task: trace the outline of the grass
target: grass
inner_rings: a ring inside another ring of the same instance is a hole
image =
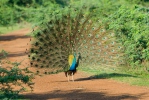
[[[30,25],[31,24],[26,23],[28,24],[22,24],[24,23],[20,24],[16,24],[12,26],[7,27],[5,26],[0,26],[0,36],[2,34],[6,34],[10,32],[12,32],[16,30],[18,30],[22,28],[24,28]]]
[[[142,86],[144,86],[149,87],[149,80],[148,80],[149,78],[149,74],[145,72],[144,73],[142,69],[142,71],[138,71],[134,70],[128,71],[128,70],[126,71],[122,70],[124,71],[120,70],[110,71],[97,70],[89,69],[91,70],[85,69],[80,69],[83,71],[91,75],[95,78],[100,79],[111,79],[121,82],[127,83],[131,85]]]
[[[20,29],[19,25],[15,25],[11,27],[8,27],[0,26],[0,35],[3,34],[5,34],[12,31]]]
[[[30,99],[26,99],[21,95],[19,95],[15,97],[15,96],[6,97],[6,96],[1,93],[3,92],[0,92],[0,100],[28,100]]]

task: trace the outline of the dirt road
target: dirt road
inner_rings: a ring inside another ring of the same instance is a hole
[[[35,83],[34,90],[31,94],[31,92],[23,93],[24,97],[25,98],[33,100],[149,100],[149,89],[145,87],[131,86],[125,83],[117,82],[113,80],[109,79],[96,79],[92,78],[86,73],[85,73],[78,71],[78,72],[75,76],[75,82],[67,82],[67,78],[65,77],[64,73],[62,73],[51,75],[41,77],[37,76],[34,81]],[[4,49],[5,50],[9,53],[9,59],[12,61],[23,61],[21,68],[27,65],[25,64],[29,62],[25,53],[26,48],[29,48],[29,44],[28,46],[27,44],[31,38],[25,35],[26,34],[30,32],[30,30],[26,28],[27,29],[22,29],[8,34],[6,35],[1,35],[0,38],[0,50]]]

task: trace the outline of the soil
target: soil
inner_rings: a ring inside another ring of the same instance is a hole
[[[64,73],[42,76],[43,77],[38,76],[33,80],[35,83],[33,92],[27,92],[23,93],[23,98],[33,100],[149,100],[149,88],[145,87],[137,86],[132,86],[128,84],[120,82],[110,79],[96,79],[90,76],[89,74],[78,71],[74,77],[76,81],[72,82],[73,81],[68,82],[66,77],[65,77]],[[15,61],[20,62],[18,61],[23,61],[21,67],[28,66],[26,65],[30,62],[27,58],[27,53],[26,55],[25,50],[29,48],[29,45],[26,45],[30,42],[30,37],[25,35],[30,32],[32,31],[27,28],[9,33],[5,35],[0,35],[0,50],[2,50],[3,49],[9,53],[8,57],[10,61]]]

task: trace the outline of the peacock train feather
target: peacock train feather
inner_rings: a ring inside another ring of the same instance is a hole
[[[38,26],[36,30],[33,33],[35,37],[31,42],[31,47],[29,56],[31,62],[31,66],[37,69],[37,73],[41,72],[47,74],[56,73],[61,71],[74,70],[77,68],[75,67],[81,66],[78,68],[93,68],[97,69],[104,68],[113,68],[119,66],[123,61],[123,53],[121,52],[122,48],[122,46],[118,43],[114,33],[111,31],[107,31],[101,23],[101,20],[97,19],[97,15],[95,18],[96,9],[90,8],[92,7],[87,7],[83,6],[82,8],[73,7],[69,7],[69,9],[65,10],[61,9],[58,13],[53,14],[49,21],[47,22],[42,23],[42,25]]]

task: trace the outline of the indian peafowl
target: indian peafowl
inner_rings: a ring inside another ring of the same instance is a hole
[[[68,61],[70,68],[69,70],[65,71],[66,78],[68,75],[68,82],[69,80],[69,75],[71,75],[72,77],[73,82],[74,80],[73,75],[77,72],[77,69],[75,68],[77,68],[79,64],[79,60],[81,59],[81,55],[80,52],[77,60],[76,62],[76,54],[72,55],[69,55]]]
[[[111,31],[107,31],[101,23],[101,22],[97,17],[95,14],[96,9],[95,9],[91,7],[87,7],[83,6],[82,8],[72,7],[70,7],[66,10],[63,9],[56,13],[53,13],[52,16],[48,22],[44,22],[39,26],[37,28],[33,33],[35,37],[32,41],[31,44],[32,44],[29,55],[30,59],[30,63],[32,67],[36,68],[38,73],[50,74],[59,72],[64,71],[66,76],[72,75],[72,81],[73,79],[74,81],[73,76],[76,72],[76,68],[78,67],[84,69],[84,68],[88,68],[92,69],[93,68],[97,69],[104,68],[114,68],[116,67],[123,62],[122,58],[123,54],[121,51],[122,50],[122,46],[118,43],[114,33]],[[68,76],[68,80],[69,82],[69,78]]]

